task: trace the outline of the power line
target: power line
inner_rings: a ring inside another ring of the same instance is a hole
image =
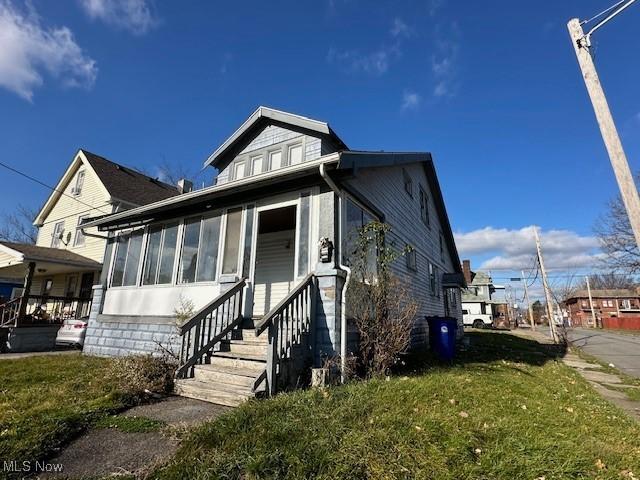
[[[610,11],[614,9],[620,5],[628,1],[629,0],[620,0],[615,4],[599,13],[587,20],[580,22],[580,25],[584,25],[604,15]]]
[[[101,210],[100,209],[82,201],[75,197],[67,194],[63,191],[57,189],[15,168],[0,161],[0,166],[1,166],[17,174],[51,190],[59,193],[80,203],[91,208],[91,209],[95,209],[103,213],[108,213]]]

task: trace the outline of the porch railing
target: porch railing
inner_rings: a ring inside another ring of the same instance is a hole
[[[203,363],[204,358],[215,346],[229,335],[233,329],[241,323],[243,319],[242,309],[243,293],[246,279],[242,279],[199,311],[194,316],[178,328],[182,341],[180,356],[180,365],[176,372],[176,378],[182,378],[193,377],[195,365]]]
[[[17,297],[1,305],[0,306],[0,327],[9,326],[15,325],[18,315],[20,306],[20,302],[22,297]]]
[[[316,310],[317,280],[314,274],[309,274],[277,305],[266,315],[262,318],[255,328],[256,337],[268,328],[268,339],[269,343],[266,372],[267,390],[271,396],[278,392],[278,378],[284,374],[285,367],[291,369],[312,361]]]
[[[0,306],[0,326],[21,326],[51,324],[59,324],[68,319],[80,319],[88,317],[91,307],[91,298],[70,297],[43,295],[28,295],[16,298]],[[26,302],[24,311],[24,315],[20,318],[20,306],[22,301]]]

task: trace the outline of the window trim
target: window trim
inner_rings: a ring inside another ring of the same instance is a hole
[[[405,168],[402,168],[403,180],[403,185],[404,191],[408,194],[410,198],[414,199],[413,190],[414,192],[413,184],[413,180]]]
[[[65,224],[64,220],[57,222],[54,225],[53,231],[51,235],[52,236],[51,243],[51,248],[59,248],[61,241],[62,243],[62,238],[61,238],[64,232]],[[61,226],[60,232],[56,235],[57,229],[58,231],[58,226]]]
[[[418,268],[417,249],[411,245],[407,245],[410,249],[406,254],[406,266],[409,271],[414,273],[418,273]]]
[[[74,237],[73,247],[84,247],[86,244],[86,237],[82,232],[80,228],[76,228],[76,231]],[[78,215],[77,226],[78,227],[81,225],[82,220],[89,217],[89,215],[88,214]],[[82,239],[82,244],[78,243],[80,236]]]
[[[424,187],[419,183],[419,197],[421,213],[421,218],[423,222],[426,226],[430,228],[431,226],[429,211],[429,197]]]
[[[84,186],[84,182],[86,178],[86,172],[84,168],[80,169],[79,169],[76,175],[75,181],[72,193],[75,196],[79,196],[82,192],[82,190]],[[80,187],[78,187],[78,184],[80,184]]]

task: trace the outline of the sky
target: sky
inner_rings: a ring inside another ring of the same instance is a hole
[[[593,228],[618,190],[567,32],[566,23],[572,17],[589,18],[610,5],[613,0],[572,0],[536,2],[445,0],[393,1],[336,0],[253,2],[118,0],[0,0],[0,160],[48,183],[55,183],[80,147],[156,175],[165,162],[198,173],[203,161],[260,104],[327,121],[352,149],[432,152],[461,257],[471,259],[474,268],[490,270],[498,281],[532,265],[533,225],[540,225],[548,269],[560,272],[595,269],[600,255]],[[640,15],[640,4],[633,6],[594,35],[596,62],[633,171],[640,169],[640,92],[637,88],[639,38],[636,33]],[[50,193],[44,188],[1,168],[0,213],[12,211],[20,204],[38,208]]]

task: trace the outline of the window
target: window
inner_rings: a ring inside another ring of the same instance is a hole
[[[160,258],[156,284],[166,284],[171,283],[173,277],[178,235],[178,222],[164,226]]]
[[[65,298],[70,298],[75,297],[76,293],[77,283],[78,279],[77,275],[72,275],[67,277],[66,281],[65,290],[64,295],[65,293]]]
[[[299,145],[294,145],[289,147],[288,152],[288,161],[289,165],[294,165],[302,163],[302,145],[298,144]]]
[[[179,283],[193,283],[195,280],[198,255],[200,232],[200,228],[201,218],[185,220],[183,241],[181,257],[179,273]]]
[[[229,210],[227,214],[227,218],[223,259],[222,274],[234,274],[238,272],[238,260],[239,250],[242,209],[236,209],[234,210]]]
[[[440,256],[443,261],[444,259],[444,240],[442,232],[440,232],[439,237],[439,244]]]
[[[589,305],[588,301],[586,300],[581,300],[581,305],[583,308],[587,308]]]
[[[413,198],[413,183],[411,178],[408,173],[404,168],[402,171],[403,174],[404,188],[408,195]]]
[[[426,193],[422,186],[420,186],[419,191],[419,195],[421,214],[421,218],[424,223],[428,226],[430,225],[430,221],[428,209],[428,198]]]
[[[77,228],[75,233],[74,242],[74,247],[79,247],[84,246],[85,242],[85,236],[80,228],[79,228]],[[80,227],[84,219],[85,219],[89,216],[87,215],[82,215],[78,217],[78,219],[77,226]]]
[[[154,226],[149,228],[147,239],[146,257],[144,262],[142,284],[145,285],[157,284],[157,274],[160,255],[162,236],[162,226]]]
[[[206,217],[202,220],[200,246],[200,250],[198,258],[196,281],[214,281],[216,276],[220,232],[221,218],[220,214],[216,214],[212,216]]]
[[[116,253],[114,261],[111,284],[113,286],[131,286],[136,284],[141,252],[143,235],[143,230],[138,230],[132,233],[123,234],[117,237],[116,244]]]
[[[72,194],[77,196],[80,195],[83,187],[85,175],[85,171],[84,170],[80,170],[77,174],[74,188],[72,190]]]
[[[242,162],[238,162],[234,164],[234,180],[240,179],[245,177],[245,163],[243,160]]]
[[[263,158],[260,154],[260,156],[256,156],[251,158],[251,174],[254,175],[261,173],[262,173],[263,165]]]
[[[610,307],[610,308],[614,307],[614,303],[613,300],[603,300],[603,307]]]
[[[54,248],[59,248],[64,230],[64,221],[55,224],[53,229],[51,247]]]
[[[631,302],[629,299],[625,299],[623,300],[622,301],[622,308],[628,310],[632,308]]]
[[[406,253],[406,264],[408,269],[414,272],[418,271],[417,270],[417,257],[415,248],[409,246],[410,250]]]
[[[429,263],[429,279],[430,291],[432,295],[436,295],[436,276],[435,267],[430,261]]]
[[[274,151],[269,153],[269,164],[270,162],[269,168],[270,170],[274,170],[278,169],[282,167],[282,151]]]

